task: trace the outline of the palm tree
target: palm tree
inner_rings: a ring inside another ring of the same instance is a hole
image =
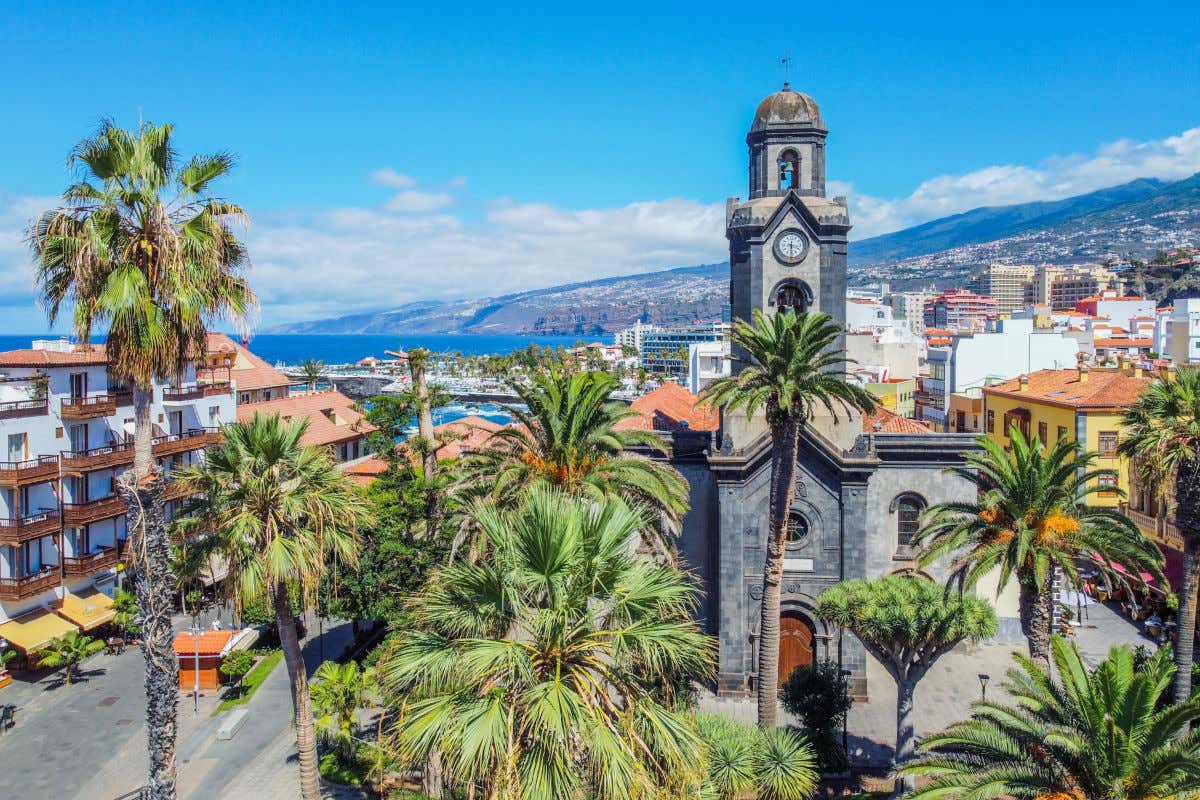
[[[72,631],[53,641],[37,654],[40,665],[53,668],[64,667],[64,684],[71,685],[78,672],[78,667],[81,662],[104,649],[104,642],[96,638],[84,635],[76,631]]]
[[[676,470],[628,450],[636,446],[663,454],[668,449],[661,439],[649,431],[621,429],[618,423],[637,414],[629,406],[609,400],[619,383],[613,375],[601,372],[578,372],[569,375],[558,371],[536,372],[528,385],[511,382],[509,386],[527,408],[513,407],[510,412],[519,424],[501,429],[492,436],[488,446],[469,455],[462,464],[458,489],[467,495],[484,494],[512,506],[531,488],[545,485],[598,500],[615,495],[632,505],[644,506],[666,524],[654,526],[650,541],[664,555],[674,550],[661,529],[678,524],[688,506],[688,484]]]
[[[632,546],[645,526],[642,516],[617,498],[584,499],[541,487],[531,490],[515,510],[479,504],[473,512],[484,536],[487,557],[474,564],[459,562],[445,568],[411,601],[412,625],[398,630],[378,666],[379,680],[397,716],[397,755],[409,763],[421,763],[439,753],[449,777],[463,786],[482,785],[487,797],[503,800],[565,800],[578,797],[628,798],[693,777],[703,749],[685,711],[675,709],[667,678],[710,675],[712,649],[692,618],[698,594],[685,574],[636,553]]]
[[[964,465],[949,470],[978,488],[975,500],[940,504],[930,509],[924,526],[913,539],[922,549],[917,561],[922,567],[949,556],[948,574],[964,586],[972,586],[986,574],[998,569],[998,592],[1015,577],[1019,588],[1019,615],[1031,657],[1047,666],[1052,628],[1054,570],[1061,570],[1073,586],[1079,584],[1078,561],[1093,563],[1114,581],[1125,583],[1125,577],[1111,568],[1115,562],[1135,571],[1150,571],[1161,582],[1162,555],[1129,519],[1116,509],[1087,505],[1088,499],[1103,488],[1098,480],[1114,471],[1093,468],[1097,455],[1083,451],[1075,442],[1063,438],[1048,448],[1035,439],[1030,441],[1016,425],[1010,428],[1011,454],[987,436],[976,439],[983,452],[967,453]]]
[[[706,768],[699,796],[723,800],[746,800],[753,797],[768,800],[803,800],[814,795],[819,776],[811,745],[788,729],[764,730],[713,714],[696,714],[697,730],[706,747]]]
[[[132,575],[143,622],[142,646],[145,656],[149,766],[147,797],[162,800],[175,798],[175,742],[178,668],[172,646],[170,548],[164,524],[161,477],[153,461],[151,412],[154,382],[178,377],[186,361],[204,353],[207,326],[222,316],[244,321],[256,301],[242,274],[249,258],[228,222],[246,218],[241,207],[211,195],[213,183],[230,171],[235,161],[229,154],[198,155],[183,164],[172,146],[172,126],[144,124],[132,133],[104,120],[98,134],[77,144],[68,162],[81,171],[80,180],[64,191],[63,205],[40,216],[27,234],[36,262],[36,278],[51,324],[69,307],[75,332],[86,346],[94,328],[107,329],[106,350],[110,380],[132,386],[134,410],[134,466],[117,487],[127,503]]]
[[[322,377],[326,366],[324,360],[314,359],[304,359],[300,364],[300,369],[309,385],[309,389],[315,391],[318,383]]]
[[[1173,489],[1175,525],[1183,543],[1183,566],[1179,597],[1177,640],[1174,651],[1176,667],[1173,695],[1176,702],[1182,702],[1190,696],[1197,616],[1197,592],[1200,587],[1200,368],[1190,367],[1177,370],[1174,379],[1155,379],[1123,417],[1125,433],[1118,447],[1119,454],[1133,459],[1143,484],[1165,494]]]
[[[901,766],[913,756],[915,745],[912,715],[916,686],[938,659],[963,641],[977,642],[996,634],[998,623],[995,613],[989,604],[973,595],[950,592],[931,580],[918,576],[891,575],[877,580],[843,582],[822,593],[817,600],[817,615],[855,635],[870,654],[878,660],[893,678],[897,686],[896,740],[894,763]],[[896,794],[912,788],[910,778],[902,778],[896,782]]]
[[[203,465],[181,470],[176,478],[216,524],[212,535],[189,545],[187,555],[193,569],[202,567],[215,554],[229,565],[225,584],[242,599],[270,598],[291,684],[303,796],[307,800],[319,798],[319,780],[311,702],[290,595],[290,587],[298,587],[303,599],[312,600],[321,577],[331,560],[352,564],[357,560],[358,528],[368,521],[364,501],[349,479],[337,469],[328,450],[300,444],[308,423],[304,418],[283,424],[278,415],[255,414],[251,421],[224,426],[222,443],[208,450]]]
[[[801,430],[820,407],[835,415],[840,411],[874,411],[875,400],[866,390],[846,380],[845,366],[852,363],[836,346],[841,329],[830,316],[817,312],[796,315],[792,309],[768,317],[756,310],[752,322],[736,320],[731,331],[732,342],[743,351],[743,366],[736,374],[715,380],[707,389],[706,402],[715,408],[724,406],[728,414],[743,408],[748,418],[764,408],[772,443],[768,530],[760,612],[760,636],[756,685],[758,722],[761,727],[775,727],[777,714],[780,598],[788,517],[795,489],[795,479]]]
[[[1055,636],[1052,643],[1053,657],[1060,680],[1056,681],[1041,663],[1015,654],[1018,667],[1009,669],[1006,689],[1016,703],[978,702],[973,704],[971,717],[922,742],[921,752],[902,772],[931,779],[910,798],[1061,798],[1065,800],[1152,800],[1195,797],[1200,791],[1200,731],[1187,729],[1200,719],[1200,696],[1156,711],[1157,700],[1168,691],[1174,667],[1166,650],[1159,650],[1141,670],[1135,670],[1133,653],[1127,645],[1115,646],[1095,670],[1088,670],[1075,645]]]
[[[368,706],[368,699],[374,683],[374,669],[362,669],[353,661],[342,664],[332,661],[324,661],[315,671],[310,691],[314,712],[318,715],[315,723],[316,729],[322,738],[335,746],[344,763],[354,751],[355,712]]]
[[[114,591],[112,607],[115,613],[113,622],[121,631],[124,638],[128,640],[130,636],[140,630],[137,625],[137,618],[138,610],[136,596],[131,592],[119,588]]]
[[[413,348],[406,353],[402,351],[385,351],[386,354],[406,362],[409,368],[412,386],[413,402],[417,412],[418,424],[418,434],[425,444],[422,461],[426,477],[432,478],[437,473],[437,459],[433,449],[434,433],[432,414],[433,405],[427,380],[427,366],[431,353],[423,348]]]

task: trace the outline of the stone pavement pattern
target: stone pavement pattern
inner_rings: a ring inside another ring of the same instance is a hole
[[[918,685],[915,698],[915,727],[918,738],[935,733],[968,716],[971,703],[981,699],[980,673],[989,675],[988,695],[992,700],[1002,695],[1006,671],[1015,664],[1010,656],[1019,649],[1012,645],[963,645],[939,659]],[[896,692],[894,682],[878,662],[868,656],[867,676],[870,695],[868,701],[855,703],[848,717],[850,756],[855,764],[886,767],[892,757],[896,723],[895,714]],[[1102,660],[1111,646],[1123,643],[1154,646],[1153,642],[1139,633],[1138,627],[1108,606],[1092,605],[1089,609],[1076,639],[1086,661],[1094,665]],[[702,707],[748,722],[755,721],[755,706],[751,699],[717,698],[707,694],[701,700]],[[797,722],[781,708],[779,719]]]

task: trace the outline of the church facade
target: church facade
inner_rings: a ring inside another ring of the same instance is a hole
[[[971,485],[946,471],[975,447],[971,435],[936,433],[890,414],[867,418],[857,413],[847,417],[816,416],[803,434],[790,518],[781,615],[781,678],[798,665],[829,657],[851,671],[851,686],[859,697],[868,695],[865,651],[852,635],[826,626],[814,613],[815,598],[835,583],[915,570],[914,551],[908,544],[926,507],[971,496]],[[749,150],[749,196],[727,201],[727,227],[731,269],[730,300],[734,318],[748,319],[755,309],[771,315],[785,308],[822,311],[843,322],[845,315],[847,236],[851,226],[846,199],[825,197],[825,147],[827,131],[816,102],[786,86],[760,103],[746,140]],[[717,692],[729,695],[748,694],[755,679],[762,577],[768,526],[770,439],[764,419],[722,414],[718,431],[676,430],[672,460],[691,485],[692,509],[685,518],[680,543],[681,557],[703,585],[702,620],[719,644]]]

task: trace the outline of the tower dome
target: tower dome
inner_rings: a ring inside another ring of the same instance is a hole
[[[777,128],[789,128],[804,127],[824,130],[825,126],[817,103],[809,96],[804,93],[793,91],[786,82],[782,90],[768,96],[758,105],[750,133]]]

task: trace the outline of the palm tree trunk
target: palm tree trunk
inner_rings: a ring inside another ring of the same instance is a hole
[[[146,715],[149,764],[148,782],[143,794],[144,800],[173,800],[176,796],[176,755],[178,683],[178,665],[173,646],[174,634],[171,623],[174,578],[170,570],[171,553],[164,512],[162,476],[153,466],[151,409],[153,397],[153,387],[135,387],[133,391],[135,413],[134,468],[119,479],[117,488],[126,505],[129,562],[142,625],[141,647],[145,658]]]
[[[1019,594],[1019,613],[1022,631],[1026,637],[1030,658],[1049,670],[1050,666],[1050,645],[1052,630],[1052,606],[1053,600],[1052,587],[1053,575],[1048,577],[1046,586],[1040,587],[1033,575],[1026,573],[1018,576]]]
[[[1183,535],[1184,548],[1176,634],[1177,638],[1174,650],[1175,672],[1173,686],[1173,701],[1178,704],[1187,701],[1192,692],[1192,673],[1197,615],[1197,592],[1200,585],[1200,553],[1197,552],[1200,536],[1188,532]]]
[[[418,413],[418,433],[426,442],[429,449],[424,458],[424,471],[427,480],[432,478],[437,472],[437,459],[434,447],[434,430],[431,406],[423,359],[409,359],[410,371]]]
[[[793,494],[798,449],[799,423],[794,419],[790,418],[772,427],[772,456],[769,507],[769,526],[763,575],[756,691],[758,724],[762,729],[774,729],[777,723],[781,586],[783,577],[783,562],[786,543],[786,527]]]
[[[304,800],[320,800],[320,783],[316,747],[316,738],[306,671],[295,622],[291,609],[287,583],[277,582],[270,588],[274,607],[277,627],[291,686],[301,784],[301,795]]]
[[[894,758],[894,766],[898,769],[911,759],[915,751],[915,738],[912,716],[917,679],[911,676],[897,680],[896,739]],[[915,786],[913,776],[900,776],[895,781],[894,794],[898,796],[910,792]]]

